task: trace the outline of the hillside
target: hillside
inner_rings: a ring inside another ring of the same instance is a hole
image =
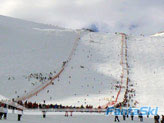
[[[11,99],[23,98],[33,102],[36,101],[42,103],[44,99],[47,103],[51,103],[76,106],[83,105],[91,105],[95,106],[104,105],[115,100],[119,90],[117,87],[122,87],[122,89],[117,102],[122,102],[125,92],[126,86],[131,89],[135,90],[135,94],[129,103],[134,104],[134,102],[138,102],[137,107],[146,106],[158,106],[161,114],[163,111],[164,106],[162,102],[164,98],[161,89],[163,87],[164,75],[164,53],[163,55],[164,47],[164,37],[160,35],[146,36],[140,36],[126,35],[127,48],[125,41],[122,45],[122,33],[110,33],[90,32],[86,30],[71,30],[48,25],[40,24],[8,17],[0,16],[0,61],[0,98],[2,99],[6,98]],[[35,91],[43,86],[47,84],[48,82],[50,84],[36,94]],[[51,79],[60,72],[60,76],[57,76],[51,83]],[[122,74],[129,70],[129,73],[126,74],[122,80]],[[126,81],[127,75],[130,80],[130,82],[126,85]],[[125,60],[128,64],[128,67],[125,66]],[[32,92],[35,96],[29,96]],[[127,58],[124,56],[127,51]],[[122,51],[123,56],[120,55]]]
[[[0,62],[1,74],[0,81],[2,85],[0,90],[0,94],[9,99],[23,96],[35,89],[39,86],[45,83],[45,81],[49,81],[49,77],[55,75],[59,71],[62,66],[64,61],[66,61],[74,45],[74,42],[78,37],[79,39],[78,45],[76,50],[73,54],[72,58],[62,74],[61,74],[60,78],[55,80],[53,85],[51,85],[45,89],[40,93],[29,100],[33,101],[42,102],[46,99],[46,102],[60,103],[66,105],[84,105],[88,104],[97,106],[101,104],[106,104],[110,100],[114,99],[113,95],[114,97],[118,90],[114,91],[114,86],[119,79],[121,73],[120,72],[120,46],[121,36],[118,34],[92,33],[83,30],[79,31],[70,30],[53,27],[49,28],[49,26],[42,25],[29,22],[24,22],[20,20],[2,17],[0,25],[4,28],[0,33],[1,37],[0,42],[1,55],[0,53],[1,60]],[[41,80],[35,76],[41,75],[47,78],[40,81]],[[5,25],[6,19],[7,23]]]
[[[136,99],[139,103],[138,106],[140,107],[142,106],[159,107],[159,113],[162,114],[164,113],[164,96],[162,90],[163,85],[164,87],[164,53],[163,55],[164,47],[164,37],[158,36],[144,36],[146,37],[140,36],[129,36],[128,43],[128,48],[130,68],[130,78],[133,83],[134,83],[134,87],[136,91]]]

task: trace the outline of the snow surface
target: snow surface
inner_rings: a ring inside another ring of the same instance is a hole
[[[164,85],[164,53],[163,55],[164,49],[164,37],[153,37],[149,36],[145,37],[141,36],[138,37],[134,36],[129,36],[128,43],[128,51],[130,67],[130,78],[133,83],[134,83],[134,87],[136,91],[136,99],[139,103],[138,107],[143,106],[159,107],[159,113],[162,114],[164,113],[164,94],[162,89]]]
[[[161,32],[157,33],[151,36],[158,36],[163,37],[164,36],[164,32]]]
[[[18,21],[19,25],[15,19],[15,24],[7,18],[2,18],[0,25],[4,27],[0,32],[1,36],[0,43],[1,54],[0,55],[1,59],[0,64],[1,71],[0,72],[1,77],[0,78],[1,83],[4,87],[0,89],[0,94],[10,99],[14,97],[21,96],[28,92],[32,90],[40,84],[36,79],[27,79],[27,76],[33,73],[41,73],[46,74],[54,71],[58,72],[61,67],[64,60],[65,62],[71,51],[73,44],[75,40],[78,36],[78,31],[74,30],[59,29],[55,27],[52,29],[43,28],[39,27],[32,23],[28,24],[30,22],[23,24]],[[117,34],[94,33],[90,33],[85,31],[81,31],[81,37],[76,51],[72,59],[65,70],[60,77],[60,78],[54,81],[55,84],[47,88],[42,92],[35,97],[32,98],[31,101],[43,102],[44,99],[48,103],[55,103],[67,105],[74,105],[78,106],[82,104],[85,105],[90,104],[96,106],[105,104],[114,99],[118,90],[115,90],[114,86],[116,82],[120,80],[121,71],[120,60],[121,35]],[[8,21],[7,25],[3,22],[7,20]],[[122,101],[122,96],[119,100]],[[80,67],[83,66],[84,68]]]
[[[70,116],[68,117],[64,117],[64,113],[63,115],[54,115],[48,114],[48,115],[44,120],[41,115],[23,115],[22,118],[21,123],[55,123],[53,122],[62,123],[101,123],[99,122],[106,123],[110,123],[114,122],[114,116],[107,116],[102,114],[88,115],[76,115],[76,114],[71,117]],[[17,121],[17,115],[15,114],[9,114],[8,119],[8,120],[4,121],[6,120],[0,120],[0,123],[2,122],[3,123],[17,123],[20,121]],[[122,117],[119,117],[119,120],[124,123],[140,123],[139,119],[136,116],[132,122],[130,118],[126,119],[126,122],[125,120],[124,122]],[[154,122],[152,118],[144,118],[144,123],[154,123]]]
[[[80,41],[77,49],[74,56],[70,62],[62,75],[60,76],[59,80],[60,81],[56,80],[54,85],[49,87],[44,91],[37,95],[39,96],[32,98],[32,100],[38,100],[42,101],[44,99],[49,101],[49,97],[52,97],[52,102],[51,100],[47,103],[55,103],[67,105],[74,105],[78,106],[82,104],[84,105],[89,104],[96,106],[105,104],[109,101],[105,99],[112,99],[112,96],[115,96],[118,91],[114,91],[114,88],[112,88],[117,81],[119,81],[120,71],[120,55],[119,57],[120,51],[120,40],[121,36],[112,34],[100,34],[88,33],[82,37]],[[47,94],[46,95],[46,90],[47,90],[51,91]],[[84,65],[84,68],[79,67]],[[68,77],[70,76],[71,78]]]
[[[41,73],[48,78],[50,71],[54,75],[59,71],[63,64],[63,61],[66,61],[73,47],[75,40],[80,36],[80,40],[71,60],[68,64],[59,78],[54,81],[54,85],[49,86],[36,96],[28,100],[32,101],[42,102],[46,99],[46,103],[54,103],[66,105],[78,106],[82,104],[85,105],[89,104],[95,106],[104,105],[110,101],[114,101],[118,91],[115,86],[120,83],[121,69],[120,62],[121,58],[120,54],[121,50],[121,34],[101,33],[90,32],[83,30],[72,30],[56,27],[56,26],[40,24],[8,17],[0,16],[0,84],[1,82],[0,91],[0,99],[10,99],[25,95],[43,83],[35,79],[27,77],[32,73]],[[129,35],[127,40],[128,50],[128,61],[130,68],[129,67],[130,72],[129,77],[133,84],[133,87],[136,91],[136,95],[133,100],[139,102],[138,107],[144,106],[159,107],[159,113],[164,114],[164,95],[161,88],[164,86],[164,37],[160,35],[152,36],[135,36]],[[69,122],[82,122],[83,119],[91,118],[95,123],[99,121],[107,122],[107,117],[96,117],[92,116],[90,117],[72,117]],[[30,117],[32,118],[31,122],[44,122],[38,116],[24,116],[24,123]],[[49,121],[58,120],[64,123],[67,119],[61,116],[58,117],[54,116],[50,116]],[[122,101],[125,89],[122,89],[121,94],[118,101]],[[11,121],[16,117],[11,115]]]
[[[52,71],[57,70],[61,66],[63,61],[68,57],[70,49],[71,49],[74,41],[77,36],[76,32],[74,31],[68,31],[62,30],[62,34],[57,32],[59,31],[47,32],[38,31],[32,28],[29,28],[29,24],[23,25],[25,24],[21,24],[18,20],[18,24],[10,25],[10,21],[8,22],[6,26],[2,22],[6,21],[4,18],[4,21],[1,20],[0,26],[2,26],[0,33],[1,37],[0,42],[0,52],[1,50],[0,59],[1,57],[0,66],[1,69],[0,74],[0,79],[1,83],[4,87],[0,89],[0,93],[4,96],[10,98],[12,98],[23,93],[24,93],[25,89],[28,93],[29,89],[30,89],[34,88],[32,84],[30,83],[34,83],[35,85],[40,84],[36,80],[32,80],[28,81],[26,77],[32,73],[41,73],[46,74]],[[16,26],[20,23],[19,27]],[[33,26],[35,27],[35,23]],[[54,28],[57,30],[59,29]],[[7,79],[10,78],[10,80]]]

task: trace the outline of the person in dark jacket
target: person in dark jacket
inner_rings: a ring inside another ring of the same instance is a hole
[[[0,121],[2,118],[4,113],[2,105],[0,103]]]
[[[42,111],[43,115],[43,118],[46,118],[46,111],[44,110]]]
[[[23,115],[23,110],[22,109],[18,109],[17,114],[18,112],[18,121],[21,121],[22,113]]]
[[[164,115],[162,115],[161,123],[164,123]]]
[[[123,117],[123,120],[126,120],[127,112],[128,111],[123,111],[123,115],[122,113]]]
[[[159,123],[160,116],[157,114],[158,115],[154,116],[154,119],[155,123]]]
[[[5,103],[4,108],[4,118],[6,121],[7,118],[8,109],[7,111],[7,105]]]
[[[142,123],[143,121],[143,116],[141,112],[139,114],[139,118]]]
[[[118,116],[119,115],[115,115],[115,120],[113,121],[117,122],[116,121],[120,122]]]
[[[116,109],[114,111],[115,117],[114,121],[116,122],[116,121],[120,122],[119,118],[118,117]]]
[[[131,119],[133,122],[134,116],[134,112],[131,112]]]

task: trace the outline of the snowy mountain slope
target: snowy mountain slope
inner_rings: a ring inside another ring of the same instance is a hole
[[[62,75],[60,76],[59,80],[60,81],[56,80],[54,85],[49,87],[32,99],[34,101],[38,100],[43,101],[43,99],[45,100],[49,100],[48,103],[55,103],[67,105],[74,105],[78,106],[82,104],[85,105],[89,104],[94,106],[103,105],[109,102],[108,101],[108,100],[113,99],[112,96],[116,96],[117,91],[119,90],[114,91],[114,86],[119,79],[121,74],[120,69],[121,69],[120,64],[120,43],[121,37],[120,35],[110,34],[90,33],[88,33],[82,37],[80,41],[74,56],[70,62]],[[46,93],[48,89],[49,93]],[[122,101],[122,98],[119,100]]]
[[[34,28],[49,29],[63,29],[61,28],[56,26],[43,24],[39,23],[32,22],[28,21],[15,18],[11,17],[4,16],[0,15],[1,32],[1,33],[9,30],[3,30],[4,29],[10,28],[11,31],[11,29],[15,29],[16,28],[11,28],[11,27],[15,26],[13,27],[17,27],[18,30],[18,28],[29,29]]]
[[[6,97],[11,98],[16,97],[23,93],[28,92],[28,89],[34,88],[34,85],[41,84],[38,80],[27,77],[32,73],[41,73],[46,76],[51,72],[57,71],[62,64],[67,58],[74,42],[78,35],[75,31],[71,31],[54,27],[53,28],[54,30],[50,32],[48,31],[39,31],[35,29],[38,25],[28,22],[18,21],[14,19],[14,25],[13,23],[13,19],[9,19],[5,17],[1,17],[0,26],[1,27],[0,34],[0,52],[1,50],[0,59],[1,57],[0,64],[1,69],[0,74],[0,79],[1,85],[0,94]],[[38,28],[42,28],[44,26],[45,30],[50,27],[43,25]],[[7,23],[5,23],[7,19]]]
[[[66,61],[71,51],[74,42],[79,35],[77,31],[53,27],[49,28],[49,26],[37,24],[20,20],[5,17],[1,17],[0,25],[2,29],[0,32],[1,39],[0,40],[0,47],[1,51],[0,58],[0,69],[1,67],[0,75],[1,75],[0,79],[1,85],[0,94],[8,98],[15,98],[18,96],[22,96],[34,89],[38,86],[42,84],[44,80],[40,82],[36,77],[32,77],[36,74],[41,74],[45,77],[47,82],[47,78],[56,74],[60,69],[63,64],[63,61]],[[121,73],[120,72],[121,67],[120,64],[120,46],[121,36],[118,34],[112,34],[90,33],[86,31],[81,31],[81,36],[77,50],[74,55],[72,59],[62,74],[59,79],[55,80],[53,85],[47,88],[42,92],[29,100],[40,102],[46,99],[46,102],[50,102],[59,103],[67,105],[73,105],[90,104],[96,106],[104,104],[114,99],[118,90],[114,90],[116,82],[119,82]],[[122,101],[122,96],[119,100]]]
[[[121,58],[120,54],[121,50],[121,34],[99,33],[90,32],[83,30],[74,30],[64,29],[47,25],[44,25],[17,19],[0,16],[0,95],[0,99],[5,97],[10,99],[25,95],[43,83],[49,81],[48,78],[53,76],[60,70],[63,65],[63,62],[66,61],[73,47],[75,41],[79,36],[80,31],[80,39],[76,50],[74,53],[72,58],[64,70],[59,78],[54,81],[54,84],[49,86],[40,93],[28,100],[33,101],[42,102],[46,99],[46,103],[55,103],[67,105],[74,105],[78,106],[82,104],[85,105],[89,104],[94,106],[103,105],[110,101],[114,101],[119,89],[114,87],[120,84],[121,68],[120,62]],[[164,77],[164,59],[163,55],[164,47],[164,37],[160,35],[142,37],[144,36],[133,36],[129,35],[127,40],[128,52],[129,73],[129,77],[133,85],[133,89],[137,92],[133,100],[139,102],[138,107],[145,106],[157,106],[160,108],[160,112],[163,112],[164,105],[163,104],[163,93],[160,89],[162,90]],[[125,89],[122,89],[122,91],[118,101],[122,101],[123,99]],[[41,81],[38,76],[45,77]]]
[[[153,37],[155,36],[159,37],[157,36],[162,37],[164,36],[164,32],[160,32],[152,35]]]
[[[161,114],[164,110],[164,96],[163,89],[162,89],[164,85],[164,53],[163,55],[164,49],[164,37],[157,37],[159,36],[153,37],[149,36],[145,37],[141,36],[137,37],[138,36],[129,36],[128,43],[128,51],[129,57],[128,57],[130,65],[130,78],[131,80],[134,84],[134,88],[136,91],[136,95],[135,99],[139,102],[138,107],[145,106],[155,107],[159,107],[159,113]]]

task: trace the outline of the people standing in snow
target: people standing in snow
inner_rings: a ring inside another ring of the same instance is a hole
[[[16,120],[21,121],[21,118],[23,114],[23,110],[21,109],[17,109],[18,117],[18,119]]]
[[[1,120],[4,114],[4,110],[3,109],[2,104],[0,104],[0,120]]]
[[[42,110],[43,116],[43,118],[46,118],[46,107],[45,100],[43,101],[44,103],[42,107],[44,109]]]
[[[161,123],[164,123],[164,115],[162,115]]]
[[[115,115],[115,120],[113,121],[118,122],[116,121],[120,122],[118,116],[119,115]]]
[[[43,118],[46,118],[46,110],[44,108],[42,112],[43,114]]]
[[[131,119],[133,122],[134,116],[134,112],[132,110],[131,115]]]
[[[142,123],[143,121],[143,116],[141,112],[139,112],[139,118]]]
[[[63,61],[63,63],[62,67],[64,67],[67,62],[68,61]]]
[[[126,119],[125,112],[123,112],[123,119],[125,122]]]
[[[117,114],[117,110],[116,109],[114,110],[115,112],[114,111],[115,117],[114,121],[117,122],[117,121],[120,122],[120,121]]]
[[[149,118],[150,113],[148,111],[147,114],[147,118]]]
[[[68,117],[68,111],[65,112],[65,117]]]
[[[4,117],[5,121],[7,118],[8,108],[7,110],[7,105],[5,103],[4,108]]]
[[[160,116],[157,114],[158,115],[154,116],[154,119],[155,123],[159,123]]]

